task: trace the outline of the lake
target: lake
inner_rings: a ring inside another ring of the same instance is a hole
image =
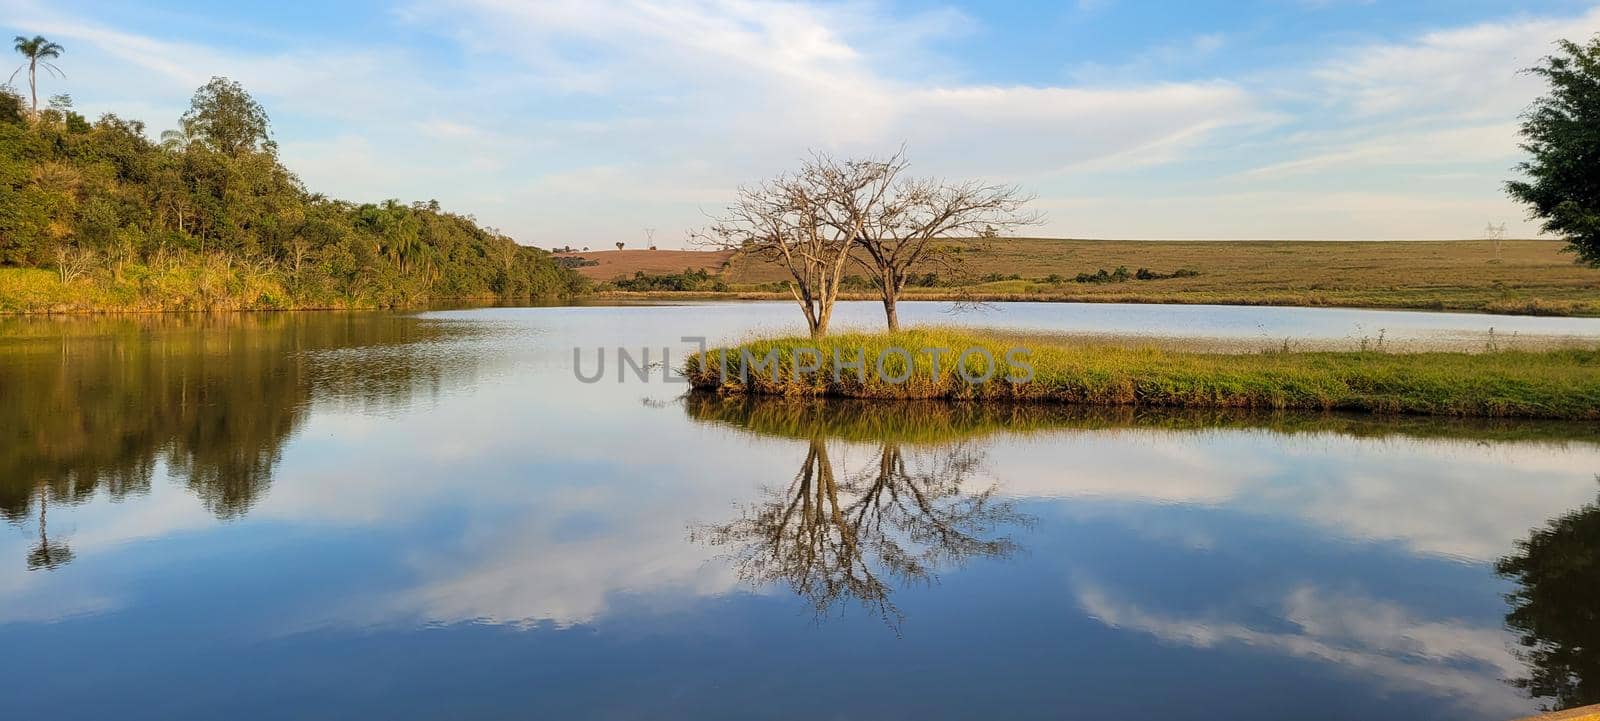
[[[1548,706],[1600,702],[1600,619],[1592,580],[1600,557],[1600,431],[1589,424],[1213,412],[728,399],[695,395],[661,379],[580,383],[572,366],[620,348],[671,348],[675,365],[697,335],[715,342],[802,328],[788,303],[476,308],[422,312],[0,319],[0,514],[0,674],[12,680],[7,719],[390,718],[942,719],[947,718],[1506,719]],[[1386,338],[1479,345],[1487,335],[1600,339],[1600,321],[1349,310],[1006,303],[956,315],[941,303],[905,303],[902,320],[1069,333],[1232,338],[1242,345]],[[876,305],[843,305],[839,327],[872,327]]]

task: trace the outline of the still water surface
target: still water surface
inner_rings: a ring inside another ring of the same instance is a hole
[[[0,673],[10,681],[6,718],[930,718],[1504,719],[1548,705],[1600,702],[1595,582],[1600,552],[1600,431],[1583,424],[1442,422],[1318,416],[730,400],[685,395],[681,385],[575,381],[573,347],[682,347],[685,334],[723,340],[796,327],[793,310],[778,303],[647,307],[490,308],[410,314],[292,314],[0,321],[0,597]],[[1140,331],[1218,335],[1216,327],[1310,338],[1351,336],[1351,322],[1398,329],[1394,313],[1246,309],[1005,306],[959,322],[1077,331],[1134,317]],[[1473,333],[1508,323],[1600,338],[1596,323],[1406,313],[1412,331]],[[938,304],[910,304],[908,320],[949,322]],[[850,305],[842,322],[872,323],[871,306]]]

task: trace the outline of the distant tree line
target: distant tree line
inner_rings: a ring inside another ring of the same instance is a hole
[[[648,274],[642,271],[636,271],[632,277],[619,277],[609,284],[617,290],[641,292],[658,291],[686,291],[721,292],[729,290],[727,283],[716,275],[704,269],[686,269],[680,273],[672,274]]]
[[[10,88],[0,89],[0,266],[53,268],[68,283],[81,279],[153,292],[176,275],[192,279],[204,274],[178,272],[203,267],[231,285],[210,292],[282,294],[257,305],[289,307],[313,305],[398,305],[432,298],[478,296],[560,296],[580,291],[585,281],[542,251],[521,245],[465,216],[444,211],[437,202],[351,203],[311,192],[279,161],[266,112],[239,84],[218,76],[199,89],[175,129],[162,133],[157,143],[146,136],[144,123],[107,114],[92,122],[74,110],[69,96],[57,96],[37,110]]]

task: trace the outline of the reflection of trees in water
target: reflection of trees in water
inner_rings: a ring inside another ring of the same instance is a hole
[[[42,536],[47,503],[78,504],[103,493],[114,501],[148,491],[158,461],[196,493],[209,511],[222,518],[241,516],[266,491],[285,442],[306,419],[311,402],[321,398],[347,399],[355,392],[366,403],[406,404],[416,391],[444,381],[439,360],[413,350],[445,335],[439,327],[410,317],[380,314],[233,314],[221,316],[162,316],[104,319],[17,319],[0,323],[0,430],[14,441],[0,448],[0,514],[18,524],[30,518],[37,504]],[[316,364],[321,350],[375,348],[368,366],[348,360],[325,370]],[[71,557],[63,548],[54,554],[38,552],[29,567],[53,568]],[[379,381],[362,378],[369,369]]]
[[[933,581],[940,569],[956,566],[972,558],[1009,556],[1018,546],[1009,538],[995,535],[1004,526],[1027,521],[991,487],[973,490],[981,453],[947,433],[938,444],[921,444],[888,440],[877,443],[873,461],[853,473],[840,473],[829,448],[862,447],[857,436],[855,444],[832,439],[826,423],[811,427],[800,469],[783,489],[768,489],[769,498],[748,507],[732,522],[696,528],[691,536],[711,545],[728,548],[737,574],[751,585],[784,584],[809,603],[820,617],[828,614],[839,604],[855,600],[897,628],[903,617],[891,598],[896,588]],[[875,422],[892,423],[893,404],[883,406]],[[753,404],[747,407],[757,412],[744,418],[760,427],[765,414]],[[728,415],[720,412],[714,420],[728,422]],[[751,428],[758,432],[774,432],[772,428]]]
[[[1550,699],[1553,710],[1600,703],[1600,502],[1589,504],[1552,520],[1517,544],[1515,552],[1499,560],[1495,569],[1519,585],[1506,599],[1512,604],[1505,621],[1523,647],[1519,654],[1529,667],[1529,676],[1510,681],[1534,697]]]

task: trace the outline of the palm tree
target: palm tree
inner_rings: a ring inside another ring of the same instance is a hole
[[[48,41],[42,36],[35,36],[31,39],[18,35],[14,39],[14,49],[28,59],[12,75],[8,82],[15,79],[16,75],[27,68],[31,95],[32,112],[37,115],[37,89],[36,72],[41,65],[51,74],[64,79],[64,73],[56,66],[47,60],[60,57],[65,50],[60,44]]]
[[[160,142],[162,147],[175,152],[185,152],[194,141],[193,137],[189,135],[187,131],[180,129],[176,130],[169,130],[163,131],[160,135]]]

